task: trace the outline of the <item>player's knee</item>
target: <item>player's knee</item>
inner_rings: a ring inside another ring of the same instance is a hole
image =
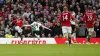
[[[92,35],[92,31],[89,31],[88,35]]]
[[[71,33],[70,34],[69,32],[68,37],[71,37]]]
[[[64,33],[63,36],[64,37],[68,37],[68,33]]]

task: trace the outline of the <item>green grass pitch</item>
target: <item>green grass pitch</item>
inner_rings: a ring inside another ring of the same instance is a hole
[[[27,45],[21,44],[23,45],[0,45],[0,56],[100,56],[100,45],[99,44],[97,45],[87,45],[85,44],[81,45],[75,44],[77,45],[72,45],[69,47],[68,45],[64,44],[57,44],[59,45],[54,44],[50,45],[52,44],[42,45],[43,44],[39,45]]]

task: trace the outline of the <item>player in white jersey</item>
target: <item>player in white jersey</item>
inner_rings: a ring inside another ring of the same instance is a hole
[[[48,28],[41,24],[39,17],[38,19],[37,17],[36,22],[35,20],[32,24],[28,25],[23,25],[26,26],[30,26],[32,30],[32,34],[33,36],[38,38],[39,39],[40,39],[39,30],[40,32],[40,27],[47,28],[45,29],[52,30]]]
[[[74,37],[74,42],[73,43],[77,42],[76,41],[76,31],[77,23],[76,22],[71,20],[70,23],[71,21],[72,33],[72,37]],[[73,17],[75,17],[75,15],[76,15],[74,11],[71,11]]]

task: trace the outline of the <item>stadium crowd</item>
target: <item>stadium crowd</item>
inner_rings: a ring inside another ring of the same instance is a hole
[[[11,21],[18,19],[18,18],[22,20],[23,22],[23,24],[31,24],[38,16],[41,20],[41,23],[45,26],[53,30],[51,31],[50,31],[41,27],[40,29],[41,29],[40,33],[41,37],[62,37],[62,30],[60,22],[59,23],[58,18],[60,14],[63,10],[63,6],[67,5],[67,6],[69,10],[72,14],[73,15],[74,15],[78,22],[77,21],[78,26],[77,31],[77,37],[86,37],[87,33],[86,33],[87,31],[85,25],[81,22],[82,16],[83,18],[84,13],[90,5],[91,7],[92,5],[93,10],[97,17],[97,21],[96,21],[94,29],[96,31],[93,34],[94,37],[100,37],[100,0],[0,0],[0,37],[4,37],[9,35],[11,36],[7,38],[13,37],[17,38],[18,37],[18,33],[14,30],[15,24]],[[29,27],[22,27],[23,29],[23,37],[31,37],[31,28]]]

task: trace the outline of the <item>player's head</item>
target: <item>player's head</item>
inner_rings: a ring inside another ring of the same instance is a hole
[[[36,18],[38,19],[36,20],[40,22],[41,21],[40,18]]]
[[[64,6],[63,10],[65,11],[68,10],[67,6]]]
[[[17,16],[17,19],[20,19],[20,16]]]
[[[40,22],[40,18],[38,17],[34,20]]]
[[[88,11],[92,11],[92,6],[89,6],[88,9]]]

